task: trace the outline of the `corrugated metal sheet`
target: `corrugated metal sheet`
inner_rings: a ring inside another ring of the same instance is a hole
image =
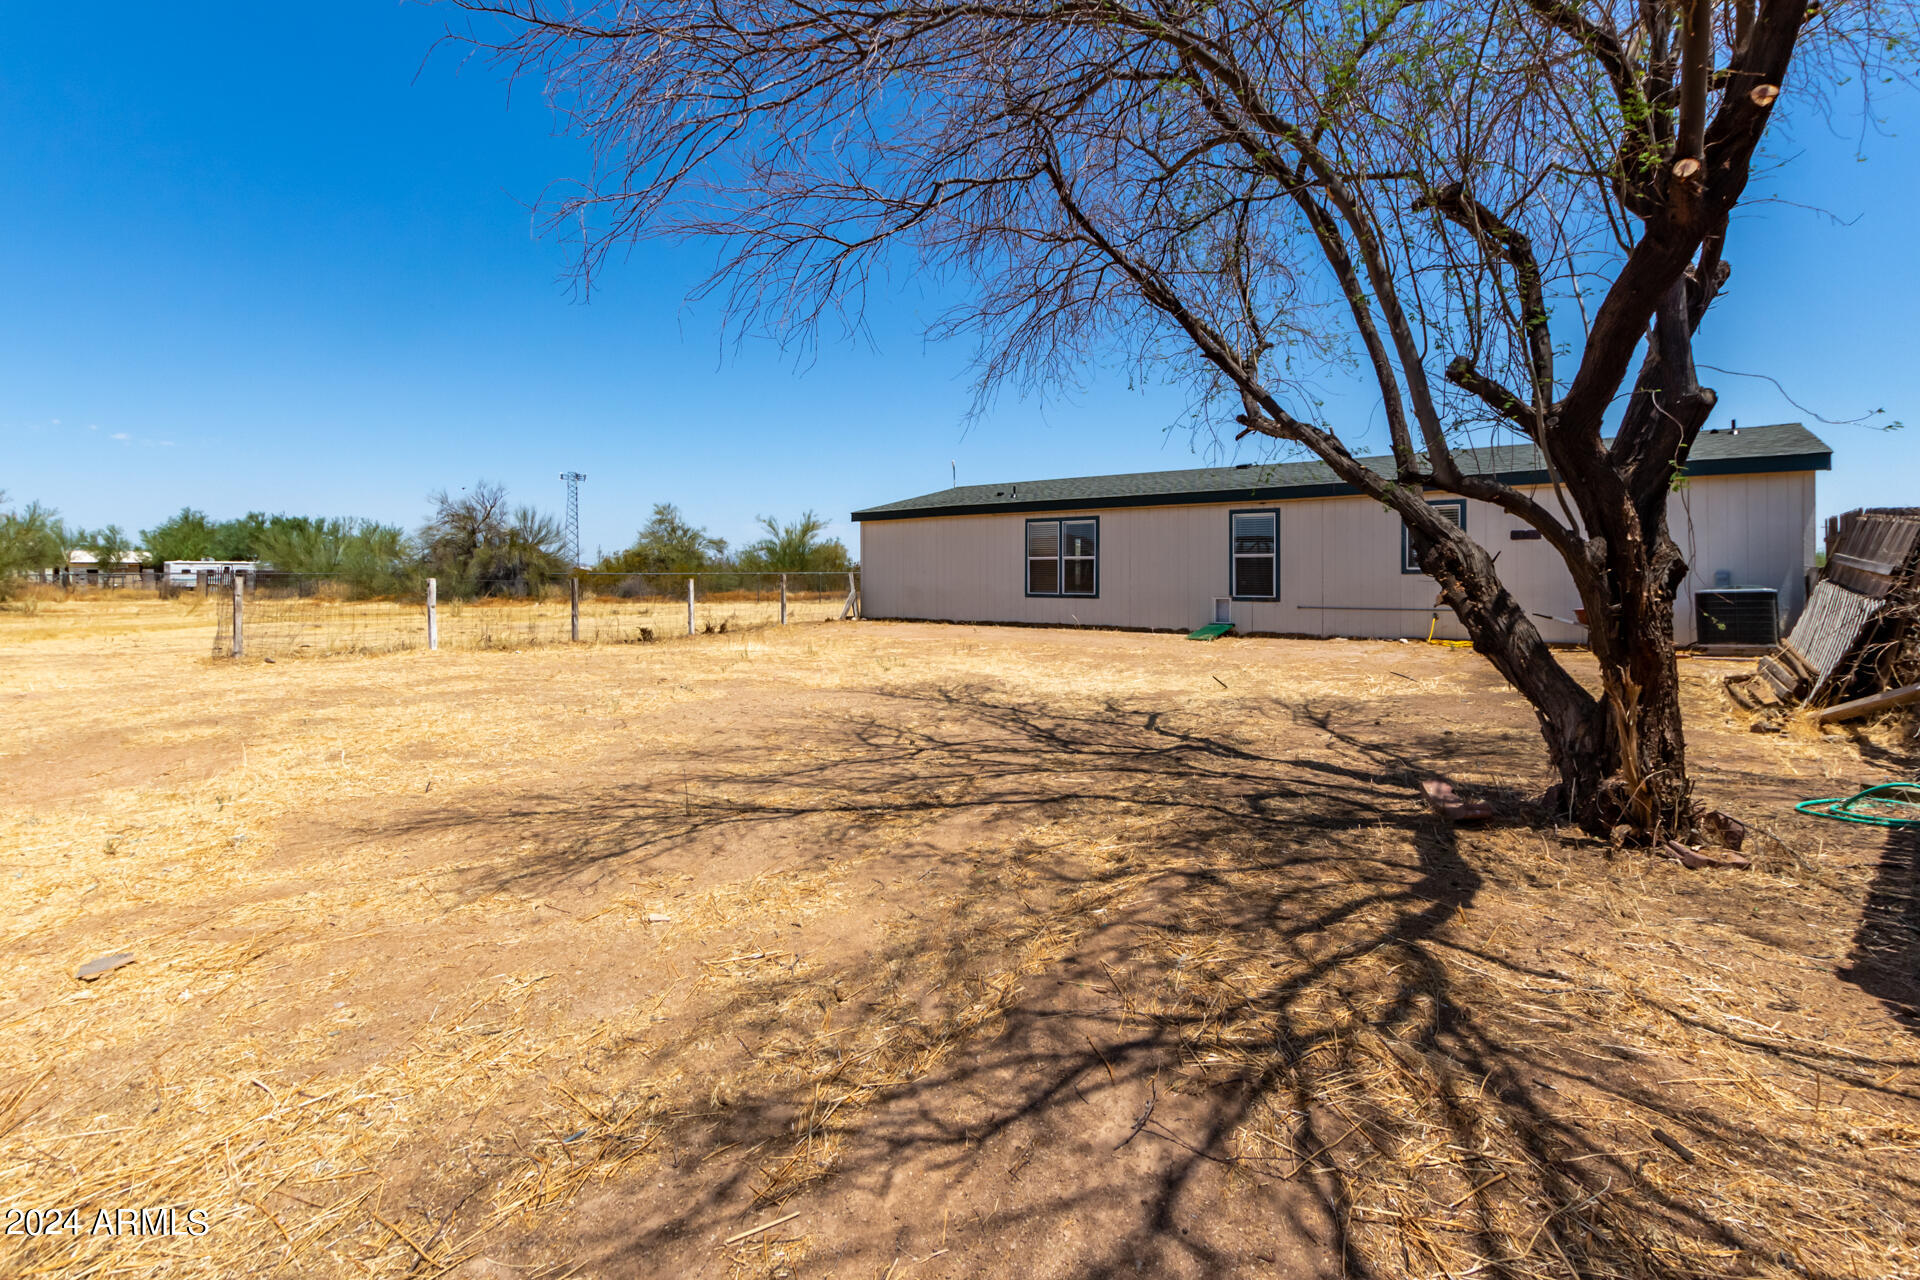
[[[1847,589],[1829,580],[1818,583],[1786,642],[1815,674],[1806,701],[1812,703],[1819,697],[1842,663],[1852,651],[1864,627],[1882,605],[1880,601]]]

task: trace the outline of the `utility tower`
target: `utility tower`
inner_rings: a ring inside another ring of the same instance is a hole
[[[579,484],[587,478],[583,473],[569,471],[560,475],[567,485],[565,532],[571,567],[577,568],[581,566],[579,507]]]

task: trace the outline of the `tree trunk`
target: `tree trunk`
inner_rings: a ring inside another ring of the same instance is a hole
[[[1491,555],[1466,537],[1443,529],[1433,540],[1415,523],[1412,543],[1422,568],[1441,585],[1443,598],[1466,628],[1474,646],[1531,704],[1558,780],[1545,799],[1554,810],[1594,834],[1608,834],[1623,824],[1648,844],[1693,831],[1691,788],[1686,766],[1673,635],[1673,598],[1686,567],[1661,522],[1650,561],[1629,555],[1606,576],[1579,574],[1589,618],[1590,648],[1599,669],[1599,696],[1573,676],[1548,646],[1523,607],[1500,582]]]

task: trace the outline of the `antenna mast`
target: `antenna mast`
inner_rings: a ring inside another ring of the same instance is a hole
[[[569,471],[560,475],[567,485],[565,534],[572,567],[577,568],[581,566],[579,511],[579,483],[587,479],[586,474]]]

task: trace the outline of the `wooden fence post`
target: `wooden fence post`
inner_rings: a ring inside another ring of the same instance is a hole
[[[237,658],[244,656],[244,608],[243,579],[241,575],[236,574],[234,578],[232,598],[232,627],[230,657]]]
[[[848,592],[839,620],[845,620],[856,615],[857,593],[855,574],[848,572]]]
[[[203,599],[209,595],[207,570],[194,570],[195,585],[198,595]]]
[[[779,584],[779,625],[786,625],[788,619],[787,574],[781,573]]]
[[[691,577],[687,581],[687,633],[690,637],[695,634],[695,579]]]
[[[578,642],[580,638],[580,584],[577,576],[570,576],[570,638],[572,642]]]
[[[437,578],[429,577],[427,581],[426,600],[427,624],[427,646],[430,651],[438,649],[437,589]]]

